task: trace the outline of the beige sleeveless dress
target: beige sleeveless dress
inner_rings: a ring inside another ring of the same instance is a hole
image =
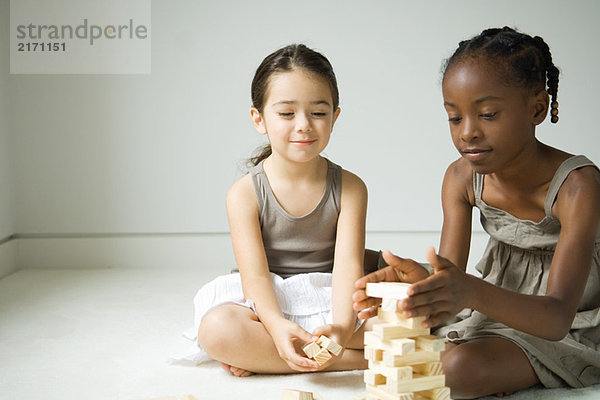
[[[311,333],[317,327],[333,322],[332,307],[332,273],[337,224],[340,208],[342,177],[342,167],[326,159],[328,166],[326,188],[318,205],[307,216],[295,217],[287,213],[277,201],[270,187],[261,163],[250,169],[259,209],[259,219],[273,287],[284,317]],[[184,336],[195,342],[190,349],[171,357],[170,362],[198,364],[211,359],[197,341],[197,334],[200,323],[205,314],[216,306],[228,303],[232,303],[255,310],[253,300],[245,298],[239,272],[220,276],[202,286],[194,296],[194,327],[184,332]],[[363,321],[357,321],[357,330]]]
[[[562,341],[550,341],[515,330],[486,316],[478,311],[463,310],[452,323],[437,330],[438,335],[445,336],[451,342],[459,343],[478,338],[494,336],[511,340],[524,350],[542,384],[547,387],[558,387],[562,386],[581,387],[600,383],[600,227],[596,236],[592,265],[585,290],[569,334]],[[548,191],[545,203],[545,218],[538,223],[519,219],[504,211],[487,205],[481,198],[484,181],[484,175],[474,173],[475,206],[480,209],[482,225],[490,238],[482,259],[476,267],[484,280],[501,287],[524,294],[545,295],[550,267],[561,226],[559,220],[552,215],[551,209],[561,186],[571,171],[586,166],[595,166],[585,156],[574,156],[564,161],[556,172]]]

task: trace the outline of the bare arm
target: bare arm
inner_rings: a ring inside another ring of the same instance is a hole
[[[428,260],[436,268],[436,273],[429,278],[412,286],[409,291],[410,297],[404,301],[404,306],[416,315],[433,315],[428,321],[431,326],[439,323],[466,307],[475,309],[515,329],[550,340],[561,340],[570,328],[588,278],[596,234],[600,220],[600,184],[597,171],[591,168],[572,172],[561,188],[553,212],[561,222],[561,231],[551,266],[546,295],[540,296],[519,294],[490,284],[478,278],[463,273],[461,268],[457,268],[452,260],[429,251]]]
[[[443,224],[441,234],[439,254],[449,260],[463,271],[466,271],[470,245],[472,221],[472,211],[474,203],[473,183],[473,172],[464,159],[459,159],[450,165],[446,172],[442,187]]]
[[[352,294],[354,290],[354,282],[362,276],[365,242],[365,227],[367,203],[367,188],[361,179],[349,172],[343,170],[342,179],[342,190],[340,212],[338,220],[335,249],[335,254],[332,281],[332,296],[333,318],[334,324],[340,327],[342,331],[338,343],[344,346],[351,339],[356,323],[356,314],[352,307]]]
[[[486,288],[478,285],[472,302],[473,306],[493,318],[499,320],[516,329],[551,340],[560,340],[567,334],[571,326],[587,282],[591,265],[596,234],[600,223],[600,172],[590,167],[571,172],[559,191],[553,212],[561,223],[561,229],[550,270],[545,296],[529,296]],[[502,307],[493,306],[501,303]]]
[[[247,175],[234,184],[227,194],[227,210],[234,253],[242,279],[242,284],[245,297],[253,301],[259,318],[273,338],[276,346],[283,359],[294,369],[313,369],[319,367],[315,362],[300,356],[296,353],[290,339],[294,337],[305,342],[312,341],[312,335],[286,320],[283,315],[273,287],[270,275],[259,222],[257,201],[252,184],[251,177]]]

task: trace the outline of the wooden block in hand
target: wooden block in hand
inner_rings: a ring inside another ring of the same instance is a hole
[[[313,394],[310,392],[305,392],[297,390],[287,389],[283,389],[282,392],[282,400],[313,400]]]
[[[307,357],[313,359],[316,354],[320,351],[321,351],[321,347],[315,342],[312,342],[303,347],[303,350]]]
[[[318,344],[322,347],[327,349],[328,351],[337,356],[339,355],[342,349],[342,346],[341,346],[326,336],[322,335],[317,341],[317,345]]]
[[[399,300],[408,297],[406,293],[408,289],[411,285],[407,283],[399,282],[381,282],[379,283],[367,283],[366,288],[366,295],[370,297],[387,298]]]
[[[320,365],[322,365],[332,358],[332,357],[328,350],[324,348],[320,348],[322,349],[313,357],[316,362]]]

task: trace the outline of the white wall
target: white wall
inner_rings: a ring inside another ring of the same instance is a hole
[[[546,123],[538,129],[541,140],[600,163],[600,142],[595,123],[600,64],[596,41],[600,34],[600,2],[586,1],[513,0],[479,1],[376,1],[230,2],[183,0],[152,2],[152,73],[146,76],[12,75],[11,110],[14,120],[14,139],[17,227],[22,265],[31,267],[45,262],[38,244],[83,239],[135,237],[158,237],[166,233],[212,239],[228,231],[223,200],[227,189],[241,174],[240,164],[261,141],[248,119],[250,81],[262,58],[282,45],[301,41],[325,53],[334,65],[340,87],[342,112],[326,154],[333,160],[364,178],[370,190],[368,229],[372,237],[407,238],[390,247],[402,253],[414,251],[413,233],[438,232],[441,225],[440,186],[445,168],[457,155],[451,144],[440,94],[440,68],[442,59],[452,54],[458,42],[492,26],[510,25],[546,38],[563,73],[559,84],[560,122],[555,126]],[[199,263],[203,260],[232,262],[228,244],[198,252]],[[12,152],[0,150],[1,165],[9,165]],[[2,208],[0,215],[11,226],[11,209]],[[1,171],[0,179],[9,180],[11,176]],[[4,68],[0,84],[8,79]],[[6,129],[0,128],[6,141]]]
[[[0,277],[15,271],[17,267],[16,252],[16,242],[10,238],[16,233],[16,218],[13,162],[14,146],[11,125],[11,116],[9,110],[10,99],[9,60],[6,56],[1,56],[0,61]],[[1,1],[0,6],[0,55],[8,55],[9,42],[9,12],[8,1]]]

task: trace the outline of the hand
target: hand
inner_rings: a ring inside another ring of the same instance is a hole
[[[368,297],[365,292],[366,284],[371,282],[375,283],[384,282],[401,282],[414,283],[429,277],[429,272],[423,266],[411,259],[405,259],[398,257],[387,250],[383,252],[383,259],[389,266],[358,279],[355,283],[356,290],[352,297],[354,310],[359,311],[358,317],[364,319],[370,318],[377,315],[377,306],[381,303],[381,299]]]
[[[282,319],[273,330],[273,327],[270,332],[272,338],[280,356],[288,365],[292,369],[298,371],[315,371],[320,368],[319,364],[305,356],[301,356],[300,354],[304,355],[301,348],[308,343],[318,339],[303,329],[298,325],[288,320]]]
[[[336,343],[342,346],[342,350],[337,356],[332,353],[332,358],[322,365],[319,369],[324,369],[340,359],[345,349],[345,344],[351,337],[353,332],[352,331],[348,337],[348,332],[345,332],[342,326],[334,324],[327,324],[314,329],[313,334],[317,338],[323,335],[328,337]]]
[[[399,307],[404,310],[405,317],[427,316],[424,322],[425,327],[435,326],[453,317],[464,308],[468,307],[471,292],[470,287],[471,277],[442,256],[436,254],[435,249],[431,247],[426,250],[427,261],[432,265],[435,271],[431,276],[412,285],[407,292],[409,297],[399,301]]]

